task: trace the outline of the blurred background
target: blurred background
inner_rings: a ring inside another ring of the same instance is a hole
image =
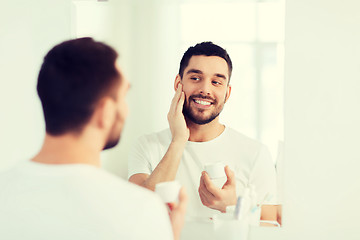
[[[22,124],[24,111],[18,112],[16,127],[21,127],[22,137],[17,139],[27,146],[23,151],[13,151],[14,143],[7,142],[9,164],[20,159],[28,158],[39,149],[44,134],[44,125],[42,120],[41,107],[35,91],[37,73],[43,56],[53,44],[68,38],[90,36],[113,45],[120,54],[120,62],[132,86],[128,99],[130,110],[130,114],[120,147],[103,153],[103,167],[122,177],[126,177],[128,151],[132,144],[140,135],[161,130],[168,127],[166,116],[174,93],[173,83],[178,70],[181,57],[188,47],[203,41],[211,41],[227,49],[232,59],[234,68],[231,82],[232,94],[221,116],[222,123],[266,144],[269,148],[275,163],[278,153],[279,141],[283,141],[283,83],[284,49],[284,12],[285,4],[283,0],[258,1],[254,0],[242,1],[182,1],[178,0],[150,1],[103,1],[80,0],[76,1],[56,1],[50,4],[45,1],[29,4],[12,3],[14,11],[7,11],[8,18],[7,22],[18,22],[17,26],[12,23],[7,31],[2,33],[7,37],[12,37],[17,45],[16,55],[4,44],[4,52],[16,62],[20,57],[27,65],[27,72],[15,70],[24,67],[14,62],[5,62],[7,71],[1,73],[16,80],[27,79],[20,83],[13,83],[19,94],[19,98],[13,103],[18,105],[17,109],[25,108],[31,119],[27,118],[27,127]],[[10,122],[15,126],[13,118],[8,118],[8,127]],[[14,107],[7,105],[7,109],[10,113]],[[14,77],[13,72],[18,72],[21,76]],[[14,92],[3,89],[10,95]],[[26,40],[37,44],[26,43]],[[25,54],[31,50],[31,55]]]
[[[284,140],[284,208],[282,229],[257,228],[250,231],[250,239],[359,239],[358,219],[360,196],[359,172],[360,166],[359,138],[360,134],[360,13],[360,2],[356,0],[295,0],[277,1],[243,0],[204,1],[168,0],[113,0],[105,1],[37,0],[33,1],[19,0],[10,1],[0,0],[0,169],[4,170],[19,160],[30,159],[40,148],[45,133],[40,103],[36,94],[36,78],[43,57],[50,48],[61,41],[80,36],[92,36],[115,47],[120,52],[120,63],[132,85],[128,98],[130,113],[120,146],[103,154],[103,167],[121,177],[126,177],[127,153],[135,140],[142,134],[160,130],[167,127],[166,116],[173,93],[173,83],[181,56],[187,47],[201,41],[210,40],[226,48],[234,62],[233,89],[231,98],[226,105],[221,119],[223,123],[267,144],[271,150],[274,160],[278,159],[278,142]]]

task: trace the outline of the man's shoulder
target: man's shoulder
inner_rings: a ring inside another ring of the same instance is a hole
[[[257,148],[255,149],[263,148],[264,146],[262,143],[232,128],[228,127],[227,126],[226,139],[229,141],[235,144],[241,144],[242,146],[246,146],[250,148]]]
[[[167,138],[172,135],[171,134],[171,133],[169,128],[168,128],[155,132],[143,135],[144,137],[149,138]]]
[[[158,144],[168,144],[171,139],[171,132],[169,128],[159,131],[148,134],[145,134],[140,137],[139,137],[138,141],[144,144],[149,144],[153,143]]]

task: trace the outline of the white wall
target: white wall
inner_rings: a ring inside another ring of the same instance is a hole
[[[70,22],[71,17],[70,4],[70,0],[37,0],[36,2],[27,0],[7,1],[1,0],[0,5],[0,109],[0,170],[7,168],[18,160],[29,158],[39,150],[44,136],[44,124],[40,102],[37,96],[36,90],[37,74],[39,70],[42,59],[48,50],[54,45],[59,42],[69,38],[71,33]]]
[[[285,156],[284,223],[284,230],[262,229],[252,232],[250,239],[337,239],[359,239],[360,231],[358,226],[359,220],[360,187],[359,183],[360,155],[359,148],[360,124],[360,3],[356,0],[336,0],[332,1],[324,0],[287,0],[286,15],[285,62]]]
[[[173,88],[173,84],[178,70],[178,66],[181,56],[179,56],[180,40],[180,36],[178,15],[179,13],[177,0],[158,0],[154,1],[142,0],[134,0],[130,1],[122,1],[114,2],[113,10],[119,13],[114,15],[114,20],[116,35],[113,41],[114,45],[120,54],[121,65],[124,69],[125,73],[131,84],[131,88],[128,95],[128,102],[130,111],[121,140],[120,145],[113,149],[105,151],[103,161],[103,167],[107,170],[112,172],[123,178],[127,178],[127,163],[128,153],[137,138],[143,134],[161,130],[168,127],[167,118],[167,113],[174,93]]]
[[[130,114],[119,146],[102,154],[103,167],[123,178],[127,178],[127,160],[128,152],[136,138],[143,134],[159,130],[168,126],[166,116],[173,93],[172,88],[180,57],[177,50],[180,46],[180,40],[178,28],[178,7],[177,0],[159,0],[155,1],[139,0],[125,0],[102,2],[91,0],[78,1],[74,0],[56,0],[52,1],[42,0],[31,2],[25,0],[13,1],[0,1],[0,79],[1,83],[0,94],[0,171],[7,168],[22,159],[27,159],[33,156],[40,148],[45,133],[41,105],[36,92],[37,75],[44,55],[56,44],[72,37],[92,36],[97,40],[106,41],[120,53],[119,61],[125,73],[132,85],[128,98]]]

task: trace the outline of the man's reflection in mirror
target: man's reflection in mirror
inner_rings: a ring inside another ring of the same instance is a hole
[[[231,207],[236,205],[239,196],[250,198],[253,206],[259,210],[258,218],[270,222],[277,220],[277,202],[276,171],[268,149],[262,144],[225,125],[220,122],[220,114],[231,95],[231,86],[230,81],[232,70],[232,63],[229,55],[225,49],[210,42],[202,42],[187,49],[181,60],[179,70],[174,82],[175,93],[167,116],[169,124],[169,128],[159,132],[143,136],[139,138],[129,156],[129,181],[154,191],[156,183],[177,180],[188,190],[189,198],[187,217],[194,219],[212,219],[214,215],[225,214]],[[204,166],[215,165],[221,166],[223,177],[210,176],[210,172],[206,172]],[[240,109],[232,109],[232,111],[240,111]]]

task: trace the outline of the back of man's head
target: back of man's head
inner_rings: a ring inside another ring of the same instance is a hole
[[[211,42],[201,42],[203,43],[199,43],[194,46],[189,47],[183,56],[180,63],[179,74],[182,79],[183,75],[185,69],[188,65],[191,57],[194,56],[204,55],[205,56],[217,56],[222,58],[227,62],[229,73],[229,79],[230,79],[232,71],[232,62],[226,50],[219,46]]]
[[[114,49],[103,43],[97,42],[90,38],[81,38],[63,42],[51,49],[45,57],[38,76],[37,92],[42,103],[47,133],[55,136],[70,132],[79,133],[90,119],[93,113],[97,103],[100,98],[107,95],[116,98],[116,87],[119,83],[120,79],[119,73],[116,68],[115,63],[118,55]]]

